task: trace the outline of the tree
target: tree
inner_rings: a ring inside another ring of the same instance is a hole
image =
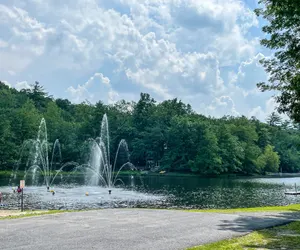
[[[64,123],[61,113],[62,115],[62,110],[57,106],[55,102],[50,102],[46,107],[46,109],[43,115],[46,121],[47,125],[48,135],[48,139],[52,142],[61,137],[64,133],[63,129],[64,127]]]
[[[62,117],[63,116],[65,120],[71,121],[73,120],[74,112],[74,105],[69,100],[65,99],[60,99],[60,98],[55,100],[56,105],[63,111]]]
[[[28,100],[22,107],[15,112],[14,122],[11,123],[12,130],[14,131],[14,135],[16,142],[20,145],[22,144],[24,140],[26,140],[34,138],[37,136],[38,126],[41,120],[41,116],[34,104],[31,100]]]
[[[281,113],[286,113],[293,119],[299,122],[300,120],[300,5],[298,0],[260,0],[260,3],[264,5],[264,7],[255,10],[256,14],[263,17],[269,23],[261,29],[269,36],[261,40],[261,44],[267,48],[275,50],[274,56],[271,58],[265,58],[260,61],[269,75],[268,83],[259,83],[258,86],[262,91],[271,90],[276,90],[280,91],[280,95],[276,96],[276,100],[279,104],[278,111]]]
[[[21,92],[26,93],[29,98],[34,102],[36,108],[40,111],[44,111],[44,110],[49,102],[52,100],[51,97],[49,97],[47,92],[45,92],[44,87],[40,85],[40,83],[36,81],[34,84],[32,84],[30,89],[22,89]]]
[[[222,160],[222,166],[223,172],[235,173],[240,171],[242,167],[242,161],[245,157],[245,153],[241,144],[237,137],[233,135],[230,133],[230,129],[228,125],[221,125],[218,131],[218,134],[220,153],[219,153]]]
[[[272,112],[270,116],[267,117],[267,123],[271,126],[281,126],[282,122],[282,120],[280,116],[274,112]]]
[[[190,169],[194,172],[199,172],[205,174],[219,174],[223,172],[223,169],[221,164],[222,160],[219,154],[218,140],[216,136],[212,131],[213,130],[205,129],[203,132],[203,137],[199,146],[200,146],[198,150],[198,154],[196,157],[194,165],[192,165],[192,169]]]
[[[147,126],[148,126],[153,123],[151,117],[153,113],[155,105],[155,101],[154,99],[150,97],[150,95],[145,93],[141,93],[140,98],[140,99],[134,108],[133,117],[133,121],[137,129],[142,130]]]
[[[114,104],[107,105],[99,100],[95,105],[87,102],[79,104],[73,104],[67,99],[50,99],[38,83],[33,90],[19,91],[0,82],[0,168],[9,169],[18,158],[20,148],[24,140],[36,138],[39,125],[42,117],[46,119],[48,131],[48,140],[50,144],[59,138],[63,157],[62,162],[75,161],[82,163],[88,163],[88,145],[87,140],[99,136],[102,117],[106,113],[109,119],[110,141],[110,152],[115,152],[121,139],[125,139],[129,147],[131,162],[137,166],[145,166],[148,160],[159,163],[161,167],[169,171],[192,172],[202,174],[211,174],[216,175],[224,173],[251,174],[277,171],[279,165],[283,172],[300,172],[300,124],[281,123],[276,115],[272,114],[269,124],[260,122],[253,116],[250,120],[246,117],[224,117],[220,119],[206,117],[193,112],[190,106],[176,99],[168,100],[158,103],[147,94],[142,94],[138,103],[122,101]],[[120,153],[120,158],[127,157],[127,154]],[[110,154],[113,162],[114,154]]]
[[[258,172],[256,161],[257,157],[261,154],[261,150],[258,145],[259,137],[256,126],[255,122],[250,120],[245,117],[241,117],[239,118],[233,118],[232,120],[231,131],[234,135],[238,137],[240,146],[243,154],[239,154],[242,156],[241,161],[242,162],[241,167],[241,172],[247,174],[255,173]]]
[[[4,115],[0,113],[0,168],[1,170],[1,166],[5,165],[14,161],[14,157],[18,156],[17,155],[17,150],[16,146],[10,138],[12,137],[12,133],[9,121],[8,119],[4,119]]]
[[[263,173],[268,172],[278,172],[280,162],[280,158],[277,152],[274,151],[274,147],[270,145],[267,145],[264,150],[264,153],[259,156],[257,160],[257,164]]]

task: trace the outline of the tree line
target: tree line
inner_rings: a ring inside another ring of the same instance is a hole
[[[35,83],[32,88],[19,91],[0,82],[0,169],[11,169],[19,156],[22,143],[25,139],[35,138],[40,120],[43,116],[47,120],[50,143],[58,138],[62,145],[64,161],[84,161],[84,143],[87,139],[99,136],[101,119],[104,113],[108,114],[110,127],[111,143],[111,150],[115,151],[119,140],[125,138],[129,145],[131,162],[138,166],[145,166],[150,163],[159,165],[162,170],[173,171],[193,172],[203,174],[212,174],[235,173],[247,174],[273,172],[299,172],[300,166],[300,155],[298,150],[300,141],[298,124],[287,121],[282,121],[277,114],[272,113],[268,119],[267,123],[262,123],[255,118],[237,117],[228,116],[218,119],[203,116],[193,111],[190,105],[186,105],[177,99],[169,100],[158,103],[146,93],[142,93],[138,102],[119,101],[113,105],[105,105],[100,101],[94,105],[87,102],[75,104],[66,99],[55,99],[47,94],[39,83]],[[274,90],[280,92],[275,98],[279,105],[278,112],[287,114],[296,122],[300,122],[300,6],[297,0],[259,0],[262,7],[255,10],[256,15],[265,19],[266,24],[262,29],[267,36],[260,41],[263,46],[274,51],[274,55],[260,60],[269,77],[268,82],[259,83],[258,87],[263,91]]]
[[[157,164],[160,170],[176,172],[191,172],[206,175],[233,174],[263,174],[267,172],[298,172],[300,168],[300,127],[288,121],[282,121],[278,115],[272,112],[267,123],[262,123],[253,116],[250,120],[244,116],[238,117],[225,116],[219,119],[204,116],[193,111],[191,106],[177,99],[168,100],[158,103],[148,94],[142,92],[138,102],[128,102],[123,100],[111,105],[106,105],[100,101],[95,104],[84,102],[75,105],[66,99],[56,99],[46,93],[43,87],[37,82],[29,89],[23,89],[19,91],[0,82],[0,169],[12,169],[19,156],[22,144],[25,140],[36,138],[39,124],[42,118],[46,119],[48,131],[48,140],[50,145],[58,138],[62,148],[63,162],[76,161],[83,164],[86,159],[84,155],[84,149],[85,141],[99,136],[102,117],[106,112],[108,116],[110,133],[110,151],[115,153],[120,139],[125,139],[129,147],[131,162],[135,165],[152,167]]]

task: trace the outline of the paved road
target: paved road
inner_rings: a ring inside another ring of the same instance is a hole
[[[108,209],[103,210],[58,214],[27,218],[0,221],[0,250],[24,249],[31,250],[75,250],[98,249],[113,250],[117,249],[144,250],[183,249],[193,246],[242,235],[250,232],[253,230],[285,223],[292,220],[300,219],[299,214],[293,213],[258,213],[236,214],[198,213],[194,213],[181,211],[163,210],[133,209]]]

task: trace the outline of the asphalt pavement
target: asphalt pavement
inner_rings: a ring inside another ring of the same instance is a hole
[[[236,214],[202,213],[171,210],[137,209],[105,209],[99,210],[48,215],[26,218],[0,220],[0,250],[7,250],[22,249],[31,250],[82,250],[93,249],[118,250],[122,249],[129,250],[169,250],[184,249],[194,246],[239,236],[246,234],[254,230],[287,223],[287,222],[300,219],[299,214],[286,212],[276,213],[244,213]]]

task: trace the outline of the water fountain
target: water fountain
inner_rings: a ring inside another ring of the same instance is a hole
[[[59,140],[56,140],[53,145],[52,150],[51,159],[49,159],[49,146],[48,139],[46,122],[43,117],[40,123],[38,132],[36,140],[26,140],[23,144],[21,151],[20,158],[16,168],[13,174],[13,179],[16,179],[17,173],[21,164],[24,155],[28,153],[26,163],[24,179],[27,180],[31,180],[32,185],[37,185],[39,181],[39,177],[42,176],[43,178],[43,184],[47,185],[47,190],[51,186],[56,178],[62,171],[66,167],[77,164],[73,162],[69,162],[65,164],[61,165],[62,158],[61,154],[61,150]]]
[[[131,188],[115,187],[117,182],[123,183],[119,176],[120,171],[126,167],[128,167],[132,170],[136,168],[129,162],[128,146],[125,140],[121,140],[117,148],[115,157],[111,161],[110,152],[110,145],[109,130],[107,116],[104,114],[101,124],[101,129],[100,136],[95,139],[91,139],[87,141],[89,151],[87,163],[80,165],[74,162],[70,162],[62,165],[62,161],[60,145],[58,140],[55,141],[51,150],[48,142],[46,121],[42,118],[39,128],[36,140],[28,140],[24,142],[21,152],[20,160],[14,172],[15,182],[18,174],[22,173],[20,166],[25,163],[25,178],[27,184],[25,192],[27,196],[26,203],[27,208],[36,209],[80,209],[114,207],[125,207],[136,206],[136,204],[151,204],[163,198],[159,196],[133,190],[134,179],[131,175]],[[73,170],[66,174],[60,175],[65,177],[70,183],[56,181],[55,191],[50,187],[67,166],[71,166]],[[8,194],[10,191],[11,207],[14,208],[17,206],[14,194],[11,191],[12,181],[9,188],[3,190]],[[39,177],[43,177],[43,184],[45,184],[49,192],[45,192],[45,187],[37,185],[41,183]],[[82,182],[84,177],[84,186]],[[78,179],[79,183],[75,183]]]
[[[107,115],[105,114],[102,119],[101,126],[100,137],[93,139],[89,139],[89,160],[87,164],[76,167],[74,171],[83,171],[86,179],[86,184],[94,186],[100,185],[109,188],[111,194],[111,188],[115,186],[118,181],[122,183],[122,180],[118,178],[119,173],[126,167],[130,167],[130,171],[135,169],[134,165],[129,162],[128,146],[125,140],[123,139],[119,142],[113,164],[111,163],[110,152],[110,144],[109,129]],[[119,158],[121,151],[125,156],[125,160],[118,169],[116,169]]]

